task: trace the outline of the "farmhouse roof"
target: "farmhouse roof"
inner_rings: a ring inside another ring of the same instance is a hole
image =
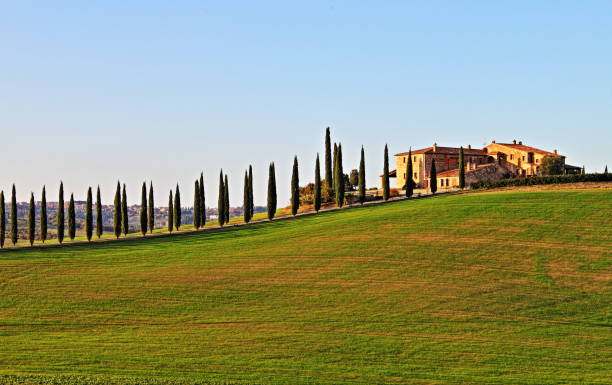
[[[458,155],[461,148],[451,147],[444,147],[435,145],[435,152],[433,146],[426,148],[421,149],[412,151],[411,154],[415,155],[427,153],[434,153],[441,154]],[[464,155],[476,156],[477,155],[483,156],[488,154],[484,150],[480,149],[463,148],[464,152]],[[409,152],[404,152],[400,153],[394,155],[396,156],[404,156],[409,154]]]
[[[521,144],[507,143],[497,143],[498,145],[511,148],[517,150],[527,152],[532,152],[536,154],[552,156],[562,156],[562,155],[554,153],[555,152],[550,152]]]

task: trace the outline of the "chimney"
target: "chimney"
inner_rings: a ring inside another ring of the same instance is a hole
[[[553,151],[556,156],[558,154],[557,149],[554,149]]]
[[[519,141],[518,144],[521,145],[522,145],[522,141]]]
[[[492,143],[495,144],[497,142],[494,140],[492,140]]]
[[[471,149],[471,144],[468,144],[467,148],[470,149]]]
[[[433,152],[436,152],[437,148],[437,143],[434,142],[433,147]]]
[[[515,138],[513,141],[513,144],[516,144],[517,142]]]

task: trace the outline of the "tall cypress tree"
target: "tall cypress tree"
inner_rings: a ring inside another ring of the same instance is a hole
[[[249,181],[249,200],[250,204],[249,211],[249,220],[252,220],[254,213],[254,204],[253,183],[253,176],[252,167],[253,166],[249,165],[249,172],[248,177]]]
[[[320,167],[319,154],[317,153],[315,164],[315,172],[314,189],[314,193],[313,200],[314,210],[317,212],[321,209],[321,186]]]
[[[181,220],[181,205],[180,192],[178,182],[176,186],[176,187],[174,207],[174,224],[177,231],[180,230],[180,227],[182,223]]]
[[[250,219],[249,214],[250,208],[250,204],[249,200],[250,196],[249,187],[249,182],[248,171],[245,171],[244,181],[243,200],[243,215],[244,221],[245,223],[249,223]]]
[[[114,233],[117,239],[120,237],[122,225],[122,218],[121,211],[122,213],[121,194],[121,187],[119,181],[118,181],[115,194],[114,201],[114,217],[113,215]]]
[[[201,212],[200,211],[200,191],[199,182],[196,178],[194,185],[194,194],[193,217],[193,225],[195,229],[199,229],[200,227]]]
[[[76,233],[75,209],[75,206],[73,194],[71,193],[68,210],[68,226],[69,236],[71,240],[74,240]]]
[[[47,214],[46,190],[47,189],[43,185],[42,193],[40,211],[40,238],[43,243],[46,241],[47,237],[47,229],[48,231],[47,220],[48,219]]]
[[[57,225],[57,232],[58,240],[60,244],[63,242],[65,225],[64,212],[65,208],[64,197],[63,182],[60,182],[58,202],[57,222],[56,227]]]
[[[225,215],[225,223],[229,224],[230,218],[230,211],[229,192],[229,188],[228,177],[226,173],[225,178],[224,201]]]
[[[363,145],[361,149],[360,160],[358,179],[358,187],[359,201],[362,205],[364,203],[366,195],[366,191],[365,170],[365,157],[364,150]]]
[[[460,147],[458,163],[459,173],[459,187],[462,189],[466,188],[465,187],[465,172],[464,155],[464,151],[462,146]]]
[[[389,177],[389,169],[388,148],[385,144],[384,155],[383,180],[383,198],[385,201],[389,199],[390,194]]]
[[[174,218],[173,197],[173,193],[171,189],[169,195],[168,212],[168,230],[171,234],[172,233],[174,225]]]
[[[14,183],[12,187],[11,208],[11,240],[14,246],[17,242],[18,238],[18,218],[16,196],[16,189]]]
[[[221,169],[219,179],[218,206],[218,222],[220,226],[223,226],[225,222],[225,184],[223,178],[223,172]]]
[[[4,192],[0,190],[0,248],[3,248],[5,240],[6,232],[6,222],[5,203]]]
[[[332,168],[333,166],[332,173],[332,184],[331,195],[335,194],[336,183],[337,177],[337,162],[338,148],[337,143],[334,142],[333,153],[333,161]]]
[[[332,177],[333,179],[332,170],[332,161],[331,146],[330,129],[331,128],[327,127],[325,137],[325,178],[327,195],[329,195],[333,188],[333,184]]]
[[[413,165],[411,151],[411,147],[409,150],[407,168],[406,189],[406,197],[411,197],[413,194],[414,187],[413,172]]]
[[[141,192],[141,197],[140,218],[140,222],[141,232],[144,237],[148,230],[148,216],[147,199],[146,182],[143,182]]]
[[[96,199],[96,234],[99,240],[103,233],[103,223],[102,206],[100,189],[99,184],[97,188]]]
[[[345,181],[343,169],[342,154],[342,149],[341,144],[338,144],[338,147],[336,161],[336,180],[335,185],[336,189],[335,193],[336,199],[336,203],[338,207],[343,207],[344,202],[345,188]]]
[[[432,158],[432,161],[430,171],[430,191],[434,194],[437,190],[437,174],[436,170],[435,159]]]
[[[148,229],[150,233],[152,233],[154,229],[155,225],[155,216],[154,195],[152,182],[151,180],[150,184],[148,196]]]
[[[36,227],[35,218],[35,205],[34,196],[32,192],[31,195],[29,206],[28,224],[29,226],[29,239],[30,245],[33,245],[35,238],[35,225]]]
[[[122,219],[121,217],[122,228],[124,236],[126,236],[129,230],[129,215],[127,201],[126,185],[124,182],[123,187],[121,203],[121,209]]]
[[[204,227],[206,223],[206,209],[205,194],[204,185],[203,172],[201,172],[200,179],[199,188],[200,186],[200,223],[202,227]]]
[[[269,166],[268,188],[267,191],[267,211],[268,219],[271,220],[274,218],[277,208],[277,196],[275,174],[275,167],[273,161]]]
[[[91,240],[93,233],[93,214],[92,191],[90,186],[87,191],[86,208],[86,217],[85,222],[86,234],[88,241],[92,241]]]
[[[299,178],[298,163],[297,156],[295,156],[294,159],[292,172],[291,185],[291,211],[294,217],[297,213],[300,205],[299,188]]]

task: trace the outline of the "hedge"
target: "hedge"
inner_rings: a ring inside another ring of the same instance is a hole
[[[539,185],[552,184],[572,183],[585,182],[605,182],[612,181],[612,174],[609,173],[605,174],[594,173],[592,174],[581,174],[561,175],[539,176],[516,178],[498,180],[474,182],[470,184],[471,189],[483,189],[505,187]]]

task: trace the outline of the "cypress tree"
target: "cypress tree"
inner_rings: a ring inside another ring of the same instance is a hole
[[[14,183],[12,187],[11,208],[11,240],[14,246],[17,242],[18,238],[18,221],[17,217],[18,213],[17,214],[16,191]]]
[[[64,237],[64,231],[65,225],[64,212],[65,208],[64,197],[63,182],[60,182],[59,193],[58,203],[57,224],[57,234],[59,243],[62,244]]]
[[[176,189],[174,200],[175,200],[174,205],[174,224],[177,231],[180,230],[181,222],[181,207],[180,192],[178,183],[177,182]]]
[[[35,203],[33,193],[31,193],[31,196],[29,206],[28,224],[29,226],[29,241],[31,246],[33,245],[35,238]]]
[[[47,240],[47,232],[48,228],[47,223],[47,210],[46,193],[46,189],[44,185],[43,187],[41,200],[40,215],[40,238],[43,243]]]
[[[87,240],[90,242],[93,234],[93,213],[92,192],[91,187],[89,187],[87,192],[86,207],[86,215],[85,224]]]
[[[173,198],[173,194],[171,189],[169,195],[168,212],[168,230],[171,234],[172,233],[174,225],[174,217]]]
[[[385,201],[389,199],[390,194],[389,177],[389,169],[388,148],[385,144],[384,155],[383,180],[383,198]]]
[[[291,185],[291,211],[294,217],[297,213],[300,205],[299,188],[299,180],[298,163],[297,156],[295,156],[294,159],[292,172]]]
[[[201,212],[200,209],[200,191],[199,182],[196,178],[194,185],[194,195],[193,218],[193,224],[195,229],[199,229],[200,227]]]
[[[68,226],[69,236],[71,240],[74,240],[76,233],[75,209],[75,206],[73,194],[71,193],[68,210]]]
[[[325,175],[326,189],[328,193],[332,191],[333,187],[332,174],[332,163],[331,146],[330,129],[331,128],[327,127],[325,137]]]
[[[605,167],[604,174],[607,175],[608,175],[608,166],[606,165]]]
[[[206,213],[205,198],[204,181],[203,176],[203,172],[201,172],[200,179],[199,188],[200,186],[200,221],[201,227],[204,227],[206,222]]]
[[[437,189],[437,175],[435,163],[435,159],[432,158],[432,161],[430,171],[430,190],[432,193],[436,193]]]
[[[142,186],[141,195],[140,219],[141,232],[144,237],[148,230],[148,216],[147,199],[146,182],[143,182]]]
[[[5,240],[6,230],[6,224],[5,203],[4,192],[0,190],[0,248],[3,248]]]
[[[218,221],[220,226],[223,226],[225,222],[225,184],[223,178],[223,172],[221,169],[219,180],[218,204]]]
[[[340,143],[338,146],[336,161],[336,178],[335,185],[336,189],[335,193],[336,197],[336,203],[338,207],[343,207],[344,202],[345,188],[345,182],[343,169],[342,154],[342,148]]]
[[[244,181],[243,202],[243,211],[244,211],[243,215],[244,221],[245,223],[249,223],[250,219],[249,214],[250,208],[250,204],[249,200],[250,196],[249,187],[249,182],[248,171],[245,171]]]
[[[465,187],[465,172],[464,155],[464,151],[462,146],[460,147],[458,163],[459,173],[459,185],[460,189],[464,189]]]
[[[274,218],[277,208],[277,194],[276,189],[275,170],[275,166],[273,162],[269,166],[269,172],[267,198],[267,211],[268,219],[271,220]]]
[[[254,214],[254,210],[255,206],[254,203],[253,182],[253,176],[252,167],[253,166],[249,165],[249,200],[250,204],[249,217],[251,221],[252,219]]]
[[[361,149],[360,159],[358,185],[359,197],[359,201],[362,205],[363,204],[365,200],[366,193],[365,168],[365,158],[363,145]]]
[[[337,162],[338,148],[337,143],[334,143],[333,161],[332,168],[333,166],[332,175],[332,187],[331,191],[332,195],[335,194],[336,183],[337,177]]]
[[[148,229],[150,233],[152,233],[154,229],[155,225],[155,214],[154,199],[154,195],[152,182],[151,180],[149,189],[148,208]]]
[[[122,219],[121,217],[122,228],[124,236],[126,236],[129,230],[128,213],[127,199],[126,186],[124,182],[123,187],[121,203],[121,209]]]
[[[317,212],[321,209],[321,186],[320,167],[319,154],[317,154],[315,165],[315,170],[314,191],[314,195],[313,200],[314,210]]]
[[[101,195],[99,186],[99,184],[97,188],[96,201],[96,234],[99,240],[103,233],[103,221],[102,208]]]
[[[406,197],[411,197],[413,194],[414,189],[413,172],[413,165],[411,152],[411,148],[409,149],[408,160],[407,168],[406,189]]]
[[[121,213],[122,209],[121,200],[121,187],[119,181],[117,184],[116,193],[114,199],[114,214],[113,219],[114,223],[114,233],[117,239],[121,235],[122,222],[122,217]]]
[[[226,173],[225,178],[224,201],[225,215],[225,223],[229,224],[230,218],[230,211],[229,194],[229,190],[228,177]]]

